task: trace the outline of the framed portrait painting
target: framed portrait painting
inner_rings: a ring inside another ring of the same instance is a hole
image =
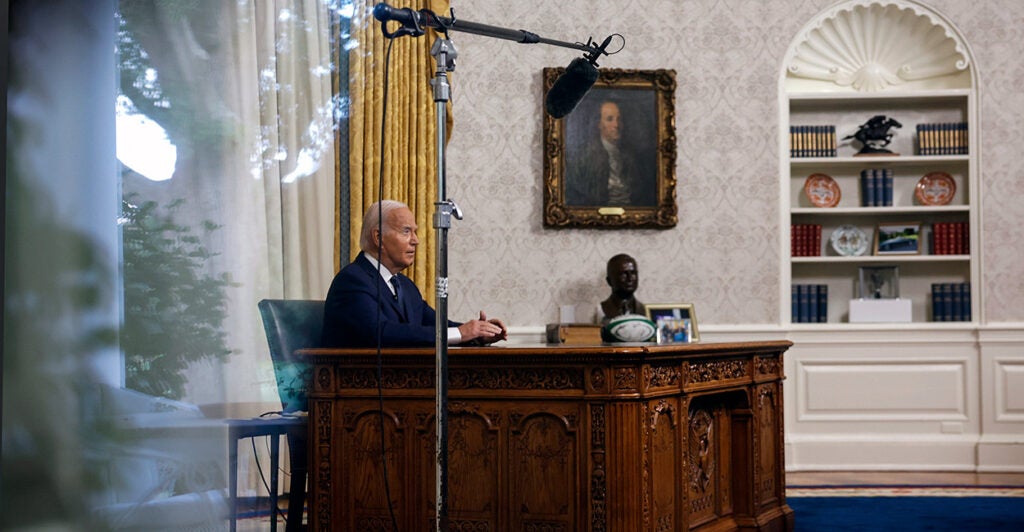
[[[671,228],[677,224],[675,161],[676,149],[674,97],[676,82],[674,70],[638,70],[600,69],[598,79],[572,112],[558,120],[544,112],[544,226],[549,227],[588,227],[605,228],[638,227]],[[544,89],[545,97],[565,68],[544,68]]]

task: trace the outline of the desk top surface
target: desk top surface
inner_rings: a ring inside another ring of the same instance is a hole
[[[449,347],[448,353],[451,358],[525,357],[548,356],[591,356],[642,357],[721,355],[735,354],[739,355],[766,352],[782,353],[792,345],[792,341],[784,340],[770,341],[711,343],[698,342],[671,344],[641,343],[627,343],[584,345],[546,344],[534,344],[498,345],[483,347]],[[373,348],[318,348],[296,350],[298,356],[319,359],[376,356],[377,350]],[[435,347],[416,347],[412,348],[385,348],[380,351],[387,357],[416,358],[434,355]]]

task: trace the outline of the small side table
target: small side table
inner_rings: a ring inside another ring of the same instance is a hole
[[[271,531],[276,532],[277,519],[279,454],[281,435],[289,435],[291,441],[305,441],[305,434],[307,430],[307,419],[303,417],[269,417],[267,418],[235,419],[224,420],[228,428],[229,487],[230,507],[230,531],[235,532],[237,525],[237,494],[238,444],[240,440],[265,436],[270,436],[270,468],[269,491],[271,507]],[[288,518],[301,520],[301,509],[293,509],[290,500]],[[289,523],[288,529],[297,530],[300,523]],[[292,464],[293,469],[299,465],[305,470],[304,464]],[[300,501],[305,497],[298,497]]]

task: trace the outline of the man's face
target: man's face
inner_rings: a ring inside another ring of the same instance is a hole
[[[413,263],[418,242],[416,231],[418,227],[412,212],[407,208],[403,207],[391,211],[387,214],[383,229],[383,246],[380,263],[394,274],[408,267]]]
[[[620,259],[613,263],[608,274],[607,281],[615,293],[625,296],[631,295],[637,289],[638,283],[638,271],[635,261],[628,259]]]
[[[617,104],[610,102],[606,102],[601,105],[599,126],[601,137],[608,142],[618,142],[620,138],[620,111]]]

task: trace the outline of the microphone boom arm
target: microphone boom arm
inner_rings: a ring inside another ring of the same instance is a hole
[[[543,44],[574,49],[586,52],[586,59],[596,66],[596,61],[599,56],[605,54],[605,49],[611,40],[610,36],[603,41],[602,45],[598,46],[589,37],[587,43],[561,41],[542,37],[532,32],[489,25],[456,19],[453,12],[453,18],[439,16],[428,10],[415,11],[410,8],[396,9],[383,2],[374,7],[373,14],[376,19],[381,22],[384,35],[389,38],[405,35],[419,36],[423,34],[423,28],[427,27],[444,32],[455,31],[508,40],[523,44]],[[388,32],[384,23],[392,20],[400,23],[403,27],[397,32]]]

